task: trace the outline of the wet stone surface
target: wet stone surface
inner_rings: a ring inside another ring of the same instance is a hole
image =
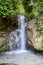
[[[17,65],[19,64],[8,63],[4,63],[0,64],[1,65]]]
[[[12,52],[14,53],[10,52],[12,53],[8,52],[10,53],[5,53],[0,55],[0,64],[3,63],[13,63],[19,65],[43,65],[43,55],[34,53],[33,52],[29,50],[28,52],[22,53],[16,53]]]

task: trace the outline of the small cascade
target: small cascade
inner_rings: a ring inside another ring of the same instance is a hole
[[[18,29],[17,29],[14,31],[13,31],[10,33],[9,42],[11,45],[10,51],[11,50],[13,51],[11,53],[15,52],[14,53],[18,52],[16,53],[26,52],[27,51],[26,48],[26,36],[25,32],[26,34],[25,28],[26,24],[25,21],[25,17],[21,15],[18,15]]]
[[[25,45],[26,43],[25,39],[26,41],[25,30],[25,17],[23,16],[19,16],[18,20],[20,32],[20,41],[21,39],[20,46],[21,44],[20,50],[26,50],[26,45]]]

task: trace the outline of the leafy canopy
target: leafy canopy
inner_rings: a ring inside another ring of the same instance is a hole
[[[15,14],[24,12],[22,4],[22,0],[0,0],[0,16],[4,16],[4,17],[10,14]],[[22,7],[22,8],[21,9],[21,7]],[[22,12],[22,10],[23,10],[23,11]]]

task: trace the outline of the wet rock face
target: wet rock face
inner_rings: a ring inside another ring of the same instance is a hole
[[[9,33],[2,31],[4,32],[0,31],[0,52],[8,49],[8,41]]]
[[[11,43],[9,43],[9,39],[8,41],[10,35],[10,31],[11,32],[16,29],[18,28],[18,24],[17,17],[16,15],[10,15],[4,18],[0,16],[0,51],[2,51],[8,48],[9,46],[9,50],[12,43],[13,45],[12,41]],[[12,36],[12,38],[13,38],[13,37]],[[15,39],[15,38],[14,37],[14,39]]]
[[[6,26],[5,24],[4,26],[3,17],[0,16],[0,31],[4,30]]]
[[[2,63],[4,64],[0,64],[1,65],[17,65],[19,64],[8,63]]]
[[[1,52],[6,51],[16,50],[14,49],[19,48],[19,44],[18,46],[19,42],[19,37],[18,36],[20,32],[19,33],[19,29],[18,31],[14,30],[16,31],[12,31],[8,33],[9,32],[2,32],[1,30],[0,35],[0,52],[3,51]]]
[[[42,37],[38,37],[37,34],[37,30],[36,32],[37,26],[35,23],[37,22],[33,20],[28,22],[27,30],[27,34],[28,44],[34,48],[38,50],[40,50],[42,47],[41,40],[42,42],[43,38]]]
[[[11,31],[18,28],[18,22],[17,15],[10,15],[6,17],[8,23],[7,25],[9,32],[11,29]]]
[[[9,33],[7,32],[2,32],[1,30],[0,35],[0,52],[3,51],[7,50],[5,51],[9,50],[13,50],[16,49],[18,41],[17,32],[18,31],[13,31]]]

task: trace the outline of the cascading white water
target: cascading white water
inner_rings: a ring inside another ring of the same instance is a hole
[[[11,53],[16,53],[27,52],[26,47],[26,36],[25,32],[26,34],[25,28],[26,24],[25,19],[25,17],[21,15],[18,15],[18,29],[16,29],[16,30],[11,32],[10,35],[9,39],[8,39],[10,44],[13,46],[9,49],[13,51],[8,52],[6,53],[13,54]]]
[[[18,20],[19,19],[18,21],[19,23],[20,35],[21,43],[20,41],[21,46],[20,49],[22,50],[26,50],[26,46],[25,45],[26,41],[24,40],[26,40],[25,31],[25,17],[23,16],[19,16]]]

